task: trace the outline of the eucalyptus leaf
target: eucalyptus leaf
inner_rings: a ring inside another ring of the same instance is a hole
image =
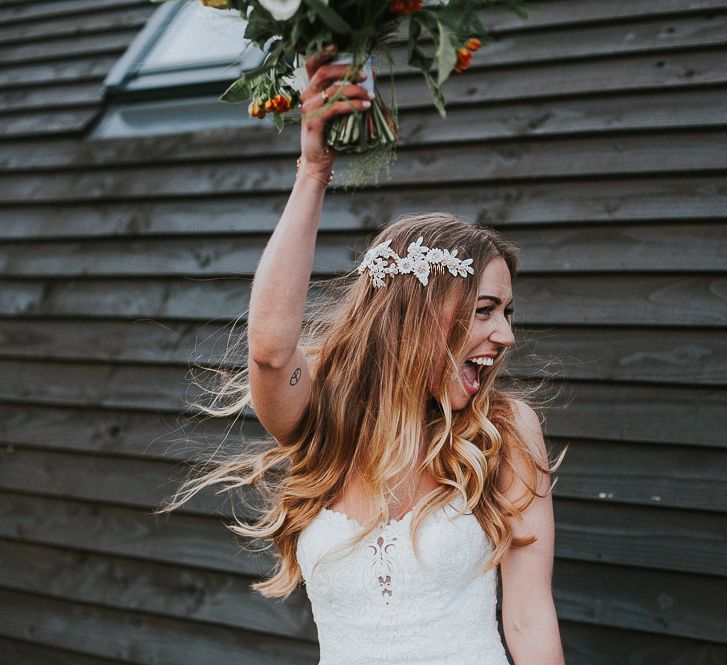
[[[441,22],[438,22],[439,34],[439,41],[437,50],[435,55],[438,69],[438,86],[441,86],[448,78],[456,65],[457,59],[457,43],[454,39],[454,37]]]
[[[284,124],[284,117],[282,113],[273,113],[272,115],[274,123],[279,133],[283,130]]]
[[[434,104],[442,118],[446,118],[446,109],[444,96],[436,82],[429,72],[423,72],[424,77],[431,94]]]
[[[240,103],[248,100],[252,95],[252,90],[245,74],[243,74],[239,79],[232,83],[222,95],[218,98],[220,102],[231,103]]]

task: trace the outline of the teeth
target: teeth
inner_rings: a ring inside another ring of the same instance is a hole
[[[469,361],[479,365],[483,365],[490,366],[494,363],[494,359],[487,357],[481,357],[477,358],[473,358],[469,359]]]

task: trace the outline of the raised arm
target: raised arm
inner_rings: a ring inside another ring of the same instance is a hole
[[[282,215],[264,250],[253,279],[248,320],[248,364],[253,408],[263,426],[277,439],[285,439],[299,419],[309,399],[310,375],[303,352],[298,345],[313,262],[317,232],[326,184],[334,162],[334,153],[326,150],[324,136],[326,122],[334,115],[351,112],[353,108],[363,110],[370,103],[367,91],[361,85],[346,85],[341,99],[322,111],[324,101],[322,91],[332,98],[339,86],[335,84],[344,74],[347,65],[325,65],[330,55],[310,57],[306,64],[310,83],[302,94],[301,155],[298,176]]]

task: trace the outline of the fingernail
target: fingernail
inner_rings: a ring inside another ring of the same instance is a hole
[[[362,105],[364,108],[368,108],[371,106],[371,102],[366,100],[365,99],[362,103]]]
[[[369,90],[367,92],[369,98],[372,99],[375,97],[375,93],[373,91]]]
[[[363,69],[362,69],[360,70],[359,71],[359,77],[362,78],[366,78],[366,75]]]

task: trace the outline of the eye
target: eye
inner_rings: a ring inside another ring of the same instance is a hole
[[[490,306],[486,307],[478,308],[476,311],[477,314],[485,315],[489,315],[492,311],[493,310],[493,306]]]

